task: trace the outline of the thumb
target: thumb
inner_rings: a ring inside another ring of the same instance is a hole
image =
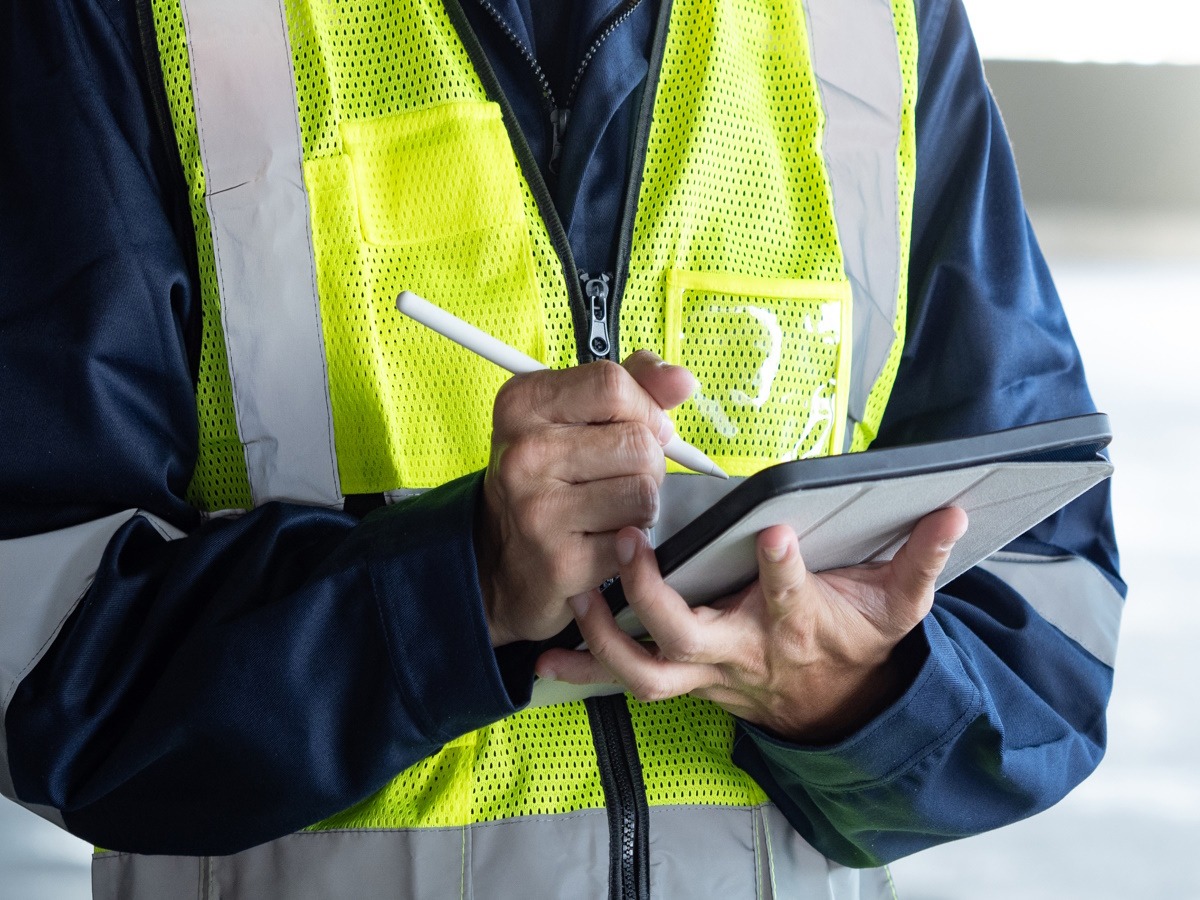
[[[685,367],[667,364],[652,351],[643,349],[635,351],[621,364],[634,379],[654,400],[663,409],[671,409],[688,399],[697,388],[697,379]]]
[[[914,527],[908,539],[891,561],[888,582],[891,611],[895,619],[909,619],[909,628],[927,614],[933,603],[934,586],[938,577],[943,571],[955,544],[965,534],[968,523],[966,513],[957,507],[949,507],[926,515]]]

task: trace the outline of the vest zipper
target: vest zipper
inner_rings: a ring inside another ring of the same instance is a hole
[[[590,324],[588,343],[589,349],[595,360],[605,358],[609,355],[611,340],[608,311],[611,277],[607,272],[593,277],[586,273],[580,273],[579,277],[588,308]]]
[[[585,701],[596,751],[601,783],[604,791],[609,829],[609,900],[641,900],[649,897],[649,814],[639,757],[628,706],[623,694],[591,698]]]
[[[509,137],[563,269],[576,338],[577,356],[584,363],[601,357],[592,350],[592,337],[602,337],[608,344],[606,356],[616,360],[619,293],[626,281],[636,204],[642,173],[641,163],[632,169],[625,201],[619,243],[618,271],[604,287],[615,286],[598,305],[602,316],[597,320],[583,290],[592,279],[579,277],[566,232],[532,151],[458,0],[443,0],[444,6],[490,98],[500,105]],[[649,819],[640,761],[629,710],[623,695],[585,700],[607,807],[610,848],[610,900],[649,897]],[[659,19],[634,144],[634,160],[644,161],[653,106],[654,88],[661,66],[671,0],[661,0]],[[585,56],[585,66],[601,42],[642,0],[627,0]],[[543,72],[519,40],[498,20],[533,67],[553,111],[553,95]],[[493,19],[498,16],[488,0],[480,0]]]

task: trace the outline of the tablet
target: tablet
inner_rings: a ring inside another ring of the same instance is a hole
[[[1112,439],[1107,416],[1098,413],[1030,425],[966,438],[783,463],[751,476],[655,550],[665,581],[693,605],[706,603],[744,587],[757,577],[755,536],[773,524],[788,524],[796,531],[807,568],[814,572],[891,559],[921,516],[940,508],[958,505],[968,513],[970,528],[954,549],[936,586],[944,585],[1112,473],[1112,465],[1099,453]],[[610,590],[618,610],[625,602],[616,583]],[[622,624],[635,634],[640,628],[629,613]]]
[[[776,464],[749,477],[655,548],[663,579],[692,605],[707,603],[745,587],[757,577],[756,535],[766,527],[786,523],[795,530],[806,566],[814,572],[891,559],[920,517],[940,508],[957,505],[968,513],[969,529],[955,546],[936,585],[940,588],[1111,474],[1112,466],[1101,452],[1112,438],[1107,416],[1098,413],[1033,424],[978,436]],[[621,627],[636,637],[645,631],[628,607],[618,579],[603,591]],[[580,642],[574,624],[550,643],[570,647]]]

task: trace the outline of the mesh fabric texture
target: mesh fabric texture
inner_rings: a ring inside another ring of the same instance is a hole
[[[490,102],[441,4],[381,2],[308,3],[288,0],[286,7],[296,81],[306,180],[308,186],[341,483],[346,494],[435,486],[487,464],[492,401],[508,374],[397,313],[393,303],[400,290],[412,290],[554,368],[575,363],[575,343],[562,272],[528,184],[517,165],[497,104]]]
[[[664,51],[634,227],[633,253],[620,316],[622,347],[653,346],[670,361],[704,371],[703,394],[674,412],[679,433],[733,475],[747,475],[781,459],[833,451],[829,429],[804,429],[813,396],[844,413],[844,390],[836,390],[840,355],[848,352],[848,340],[828,351],[804,329],[803,297],[777,291],[788,280],[816,285],[820,295],[849,299],[821,143],[824,118],[809,58],[807,35],[800,4],[767,4],[746,0],[715,4],[701,0],[673,0],[671,31]],[[677,291],[664,292],[670,278],[685,284]],[[724,291],[705,283],[712,275],[722,279]]]

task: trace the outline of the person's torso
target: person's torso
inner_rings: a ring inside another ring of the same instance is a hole
[[[912,188],[915,31],[910,4],[851,3],[808,17],[805,3],[675,1],[658,27],[634,140],[632,174],[612,277],[581,280],[552,201],[462,14],[455,3],[285,4],[247,4],[234,22],[201,2],[162,0],[155,5],[160,51],[195,218],[205,317],[200,383],[201,451],[191,496],[203,510],[239,509],[278,499],[337,507],[347,495],[400,493],[432,487],[487,463],[492,400],[506,373],[398,315],[393,305],[400,290],[413,290],[555,368],[647,348],[695,372],[702,387],[675,415],[678,432],[734,475],[747,475],[777,461],[865,448],[877,430],[903,342],[905,269]],[[557,896],[562,884],[581,894],[775,896],[859,896],[859,879],[809,848],[732,758],[735,724],[718,706],[689,698],[648,705],[620,696],[530,710],[451,742],[361,804],[301,833],[224,860],[177,868],[213,888],[258,896],[325,896],[389,885],[397,896]],[[122,872],[168,871],[171,865],[130,856]],[[230,82],[256,87],[231,98]]]

